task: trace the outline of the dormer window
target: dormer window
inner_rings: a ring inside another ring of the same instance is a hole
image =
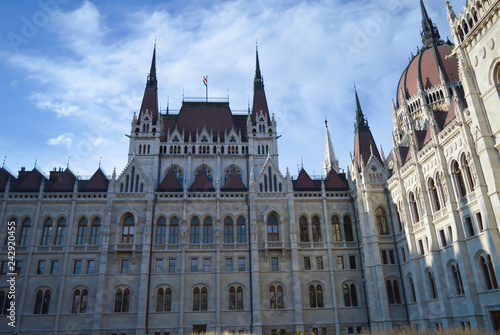
[[[180,141],[178,136],[176,136],[178,135],[174,136],[173,141],[174,142],[176,143]]]
[[[228,141],[232,143],[236,142],[236,140],[234,136],[231,136],[230,141]]]
[[[262,116],[259,120],[260,122],[264,122],[264,118]]]
[[[201,140],[202,143],[204,143],[208,142],[208,138],[205,136],[203,136]]]

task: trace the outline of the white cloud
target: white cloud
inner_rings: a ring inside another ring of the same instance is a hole
[[[71,149],[72,142],[72,138],[73,134],[69,133],[64,133],[66,134],[62,134],[55,138],[50,138],[47,142],[47,144],[54,146],[63,145],[68,149]]]

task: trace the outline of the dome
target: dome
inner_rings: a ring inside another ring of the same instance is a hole
[[[397,90],[397,97],[398,107],[402,105],[401,96],[401,90],[406,99],[411,99],[419,92],[417,78],[419,79],[422,84],[423,90],[427,90],[441,83],[439,67],[442,69],[444,80],[448,83],[459,81],[459,72],[457,60],[452,56],[448,58],[452,51],[454,46],[449,42],[444,42],[440,41],[438,45],[434,45],[428,48],[422,50],[412,59],[410,63],[404,71],[399,82]]]

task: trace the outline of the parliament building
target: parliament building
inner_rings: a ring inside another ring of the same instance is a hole
[[[312,178],[303,168],[295,179],[279,166],[278,125],[268,105],[257,52],[252,106],[247,113],[233,113],[226,99],[184,99],[179,112],[159,112],[155,49],[140,110],[131,117],[128,163],[120,172],[107,176],[99,168],[89,180],[80,180],[69,168],[52,170],[48,177],[37,170],[21,169],[16,176],[3,167],[0,171],[0,236],[5,242],[1,248],[0,312],[6,321],[10,304],[8,274],[16,273],[16,328],[0,322],[0,333],[32,334],[179,335],[204,332],[267,333],[305,331],[320,335],[349,334],[411,326],[421,329],[475,328],[491,332],[500,330],[500,153],[500,0],[468,0],[461,13],[456,13],[447,1],[445,6],[454,42],[442,40],[422,1],[421,46],[394,86],[392,151],[387,155],[378,148],[365,116],[381,111],[363,111],[357,91],[354,109],[354,149],[348,172],[341,172],[326,123],[324,177]],[[15,224],[16,264],[13,270],[8,262],[10,238],[8,223]]]

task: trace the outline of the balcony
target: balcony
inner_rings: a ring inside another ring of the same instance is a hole
[[[98,245],[75,245],[77,246],[72,246],[72,252],[99,252],[100,250],[100,246]]]

